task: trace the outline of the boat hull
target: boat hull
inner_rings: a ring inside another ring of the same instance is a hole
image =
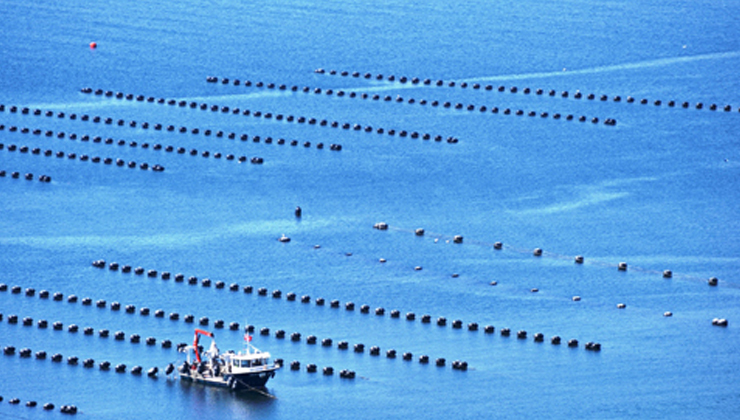
[[[267,369],[261,372],[242,374],[231,374],[227,373],[222,375],[214,376],[204,376],[195,372],[180,372],[180,376],[181,380],[194,382],[217,387],[225,388],[236,391],[244,390],[248,390],[256,388],[264,388],[269,379],[275,376],[275,369]]]

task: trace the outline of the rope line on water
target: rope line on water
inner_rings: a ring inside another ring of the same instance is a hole
[[[659,274],[666,278],[677,278],[685,280],[709,282],[713,287],[720,283],[727,287],[736,288],[740,288],[740,286],[725,280],[720,281],[713,277],[709,279],[707,279],[687,274],[677,274],[670,270],[666,270],[662,271],[638,266],[628,265],[623,262],[616,264],[604,261],[587,259],[579,255],[576,256],[546,251],[539,248],[529,249],[500,242],[492,242],[480,240],[470,240],[466,239],[463,243],[498,250],[503,250],[524,255],[534,255],[539,258],[550,258],[554,259],[575,261],[580,258],[582,262],[577,262],[577,264],[585,264],[602,267],[615,268],[621,271],[627,271],[627,266],[632,271],[648,274]],[[454,241],[460,235],[453,235],[424,231],[424,235],[429,235],[441,240],[450,241]],[[382,223],[388,229],[399,232],[410,233],[414,233],[419,230],[389,225]],[[377,227],[382,224],[376,224]]]

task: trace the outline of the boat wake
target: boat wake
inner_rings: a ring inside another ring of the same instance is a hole
[[[538,78],[563,77],[567,77],[575,75],[594,74],[641,69],[666,66],[699,61],[718,60],[740,57],[740,51],[734,51],[730,52],[716,53],[679,57],[672,57],[628,63],[600,66],[590,68],[571,70],[563,69],[562,71],[542,72],[478,77],[459,79],[468,83],[533,79]]]

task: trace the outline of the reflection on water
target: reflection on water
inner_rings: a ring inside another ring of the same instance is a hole
[[[240,391],[235,392],[230,390],[186,381],[178,381],[175,385],[178,391],[182,393],[191,410],[197,414],[209,418],[215,415],[214,407],[218,407],[219,416],[227,415],[254,418],[262,418],[269,417],[276,409],[277,400],[256,392]]]

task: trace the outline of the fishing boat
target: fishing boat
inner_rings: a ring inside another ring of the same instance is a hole
[[[245,341],[244,350],[237,353],[232,350],[221,353],[216,345],[214,334],[205,330],[195,329],[193,345],[180,347],[179,351],[187,354],[187,359],[178,369],[181,380],[196,382],[230,389],[235,391],[242,390],[257,390],[264,389],[265,385],[269,379],[275,376],[275,371],[282,367],[277,363],[273,363],[270,359],[271,355],[267,352],[263,352],[251,345],[251,337],[248,333],[244,336]],[[211,338],[210,350],[204,352],[199,342],[201,335]]]

